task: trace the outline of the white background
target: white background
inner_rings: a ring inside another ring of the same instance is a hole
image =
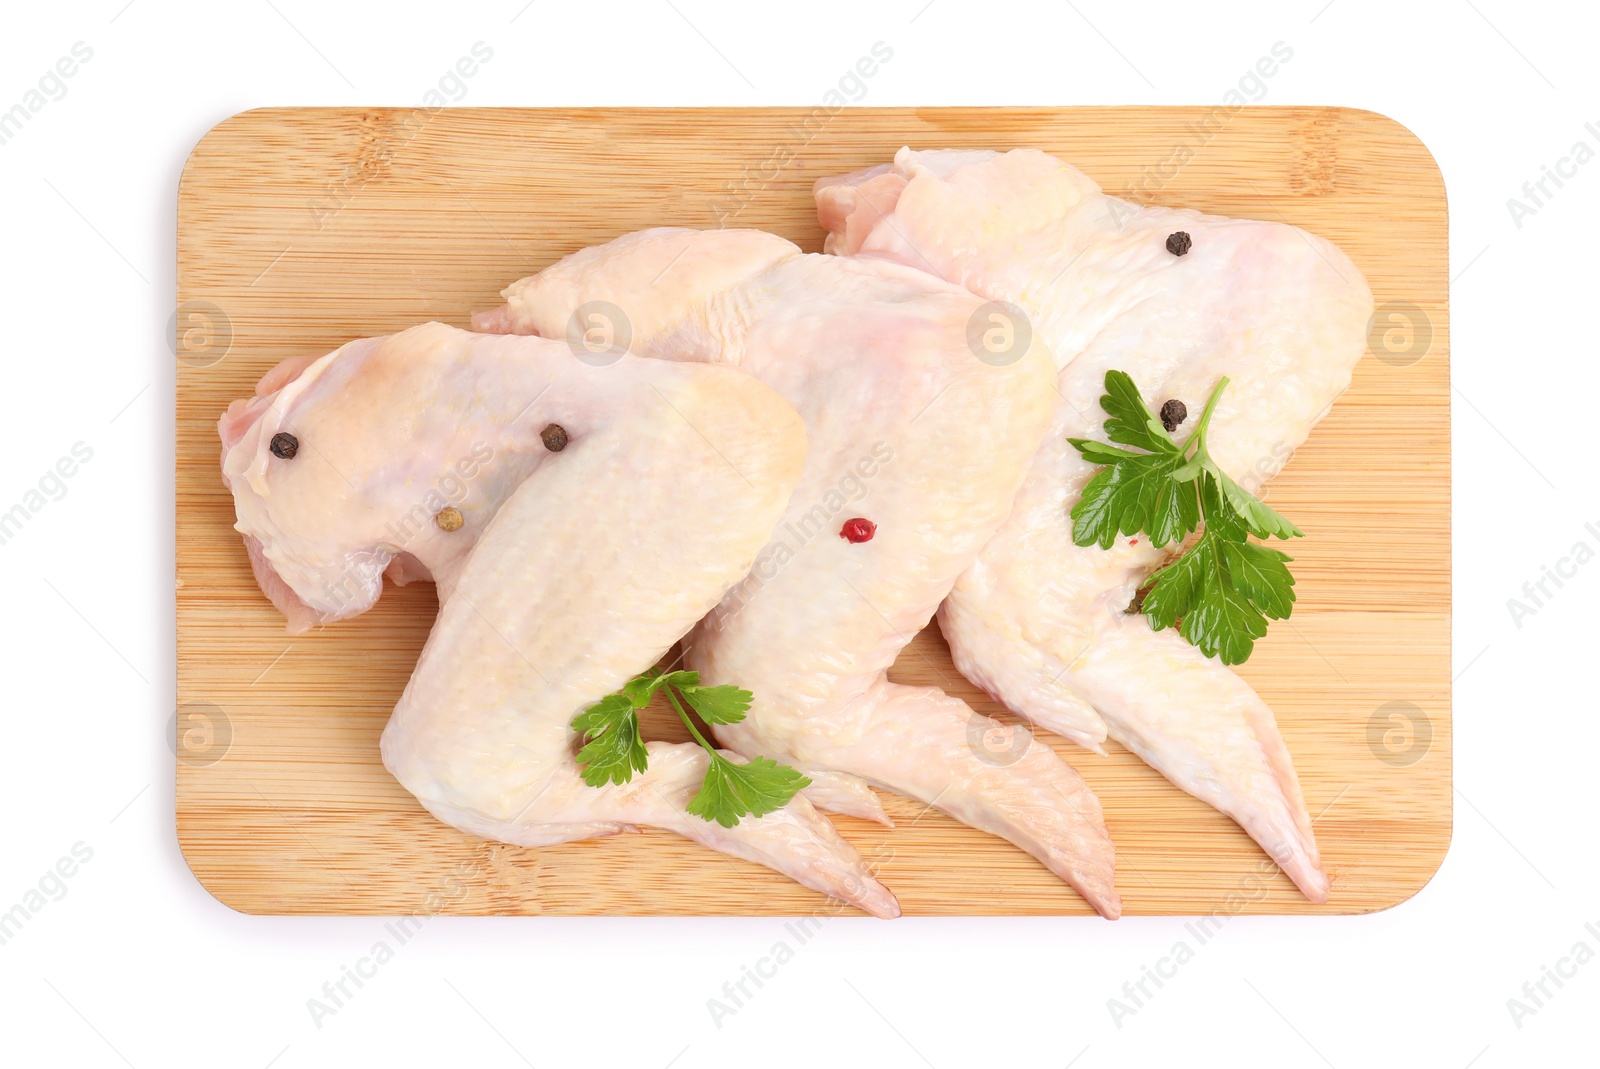
[[[1595,472],[1599,163],[1587,164],[1519,228],[1505,202],[1583,140],[1600,147],[1593,5],[1477,0],[1430,5],[1348,0],[1259,3],[1202,15],[1196,3],[821,2],[465,3],[194,2],[99,0],[93,3],[8,5],[0,38],[0,110],[11,107],[78,41],[94,50],[67,87],[0,150],[7,338],[0,511],[17,502],[79,440],[94,456],[0,553],[7,617],[0,911],[19,901],[79,841],[94,856],[0,953],[0,1064],[33,1066],[630,1065],[1106,1066],[1180,1064],[1476,1067],[1595,1064],[1600,961],[1587,964],[1518,1028],[1506,1004],[1581,940],[1600,953],[1600,866],[1595,855],[1597,566],[1586,566],[1519,628],[1506,603],[1581,540],[1600,548]],[[383,919],[248,918],[217,904],[187,872],[174,837],[174,759],[162,735],[174,706],[172,474],[173,358],[163,334],[174,304],[174,210],[179,171],[192,144],[222,117],[259,105],[412,105],[479,39],[496,55],[470,83],[465,105],[812,105],[875,40],[894,48],[864,104],[1215,104],[1276,40],[1294,49],[1262,102],[1351,105],[1380,111],[1411,127],[1434,152],[1449,186],[1453,286],[1456,810],[1453,847],[1436,879],[1407,905],[1367,918],[1237,919],[1119,1028],[1106,1003],[1183,935],[1183,919],[833,920],[741,1012],[715,1028],[705,1003],[783,935],[781,920],[436,919],[319,1029],[306,1003],[382,936]]]

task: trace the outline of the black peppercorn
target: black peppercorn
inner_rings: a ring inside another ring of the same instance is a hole
[[[1154,583],[1147,583],[1137,591],[1125,611],[1127,615],[1138,615],[1144,612],[1144,602]]]
[[[567,433],[560,425],[552,423],[544,428],[541,432],[540,437],[546,449],[552,452],[558,452],[564,449],[569,441]]]
[[[1175,256],[1183,256],[1189,251],[1192,245],[1191,236],[1186,232],[1180,231],[1169,235],[1166,241],[1166,249]]]
[[[298,440],[294,435],[284,432],[274,434],[270,442],[270,450],[274,456],[284,459],[292,459],[298,452]]]
[[[1186,405],[1179,399],[1170,399],[1163,404],[1159,414],[1165,430],[1170,433],[1174,431],[1178,425],[1182,424],[1187,416]]]

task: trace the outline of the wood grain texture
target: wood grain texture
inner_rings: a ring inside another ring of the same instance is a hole
[[[1097,108],[1065,109],[658,110],[482,110],[284,109],[247,112],[218,125],[195,148],[182,177],[178,215],[179,367],[177,409],[178,692],[185,730],[178,768],[177,815],[181,846],[198,879],[227,905],[257,913],[801,914],[838,908],[781,876],[656,831],[534,850],[483,842],[435,822],[380,766],[377,739],[434,618],[431,587],[390,588],[365,616],[293,639],[254,584],[218,471],[217,415],[278,360],[435,319],[463,326],[507,284],[577,249],[650,225],[763,227],[819,251],[810,190],[814,178],[885,161],[901,147],[1039,147],[1078,165],[1115,194],[1141,182],[1138,200],[1294,223],[1338,242],[1365,273],[1380,306],[1410,304],[1418,330],[1384,319],[1349,391],[1270,487],[1270,500],[1309,533],[1295,548],[1300,600],[1292,620],[1275,625],[1242,672],[1276,711],[1300,774],[1334,890],[1325,907],[1309,905],[1236,826],[1115,746],[1106,758],[1052,743],[1099,792],[1118,851],[1119,883],[1128,913],[1331,913],[1379,910],[1407,899],[1437,870],[1451,835],[1449,401],[1445,192],[1433,158],[1409,131],[1371,112],[1307,108]],[[897,830],[839,817],[839,828],[874,862],[909,914],[1090,913],[1086,904],[1028,855],[903,798],[886,797]],[[895,679],[942,686],[985,712],[1010,717],[956,673],[937,629],[927,630],[899,658]],[[1391,713],[1415,709],[1432,735],[1408,734]],[[655,714],[648,724],[660,738],[684,738],[676,722]]]

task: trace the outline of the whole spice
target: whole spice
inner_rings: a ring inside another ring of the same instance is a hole
[[[271,438],[269,448],[273,455],[282,459],[291,459],[297,454],[298,446],[298,440],[294,435],[284,432],[278,432]]]
[[[1129,615],[1138,615],[1144,613],[1144,602],[1154,583],[1148,580],[1137,590],[1125,612]]]
[[[874,537],[876,530],[876,524],[864,518],[853,518],[846,521],[840,530],[840,536],[853,544],[863,543],[869,541]]]
[[[560,425],[552,423],[546,426],[541,432],[540,437],[546,449],[552,452],[558,452],[564,449],[569,441],[567,433]]]
[[[1166,241],[1166,249],[1175,256],[1183,256],[1189,251],[1192,245],[1192,239],[1187,232],[1180,231],[1169,235]]]
[[[434,517],[436,525],[445,532],[452,532],[461,528],[464,523],[464,517],[460,510],[452,506],[447,506],[439,511]]]
[[[1173,432],[1187,418],[1187,410],[1185,404],[1179,399],[1170,399],[1163,404],[1160,410],[1159,415],[1165,430],[1169,433]]]

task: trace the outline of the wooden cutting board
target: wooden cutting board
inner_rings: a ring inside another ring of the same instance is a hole
[[[182,848],[198,879],[225,904],[250,913],[803,914],[840,908],[777,874],[655,831],[535,850],[488,843],[435,822],[381,767],[377,742],[435,616],[431,587],[390,588],[365,616],[292,639],[253,581],[218,471],[217,415],[278,360],[435,319],[462,326],[507,284],[573,251],[649,225],[763,227],[818,252],[812,180],[888,160],[899,147],[1043,148],[1082,168],[1110,191],[1164,204],[1297,224],[1339,243],[1367,276],[1380,310],[1352,387],[1270,487],[1271,501],[1309,533],[1294,547],[1300,600],[1291,621],[1275,624],[1242,672],[1275,710],[1296,762],[1334,890],[1326,906],[1309,905],[1240,829],[1117,747],[1104,757],[1052,742],[1099,793],[1118,852],[1118,882],[1129,913],[1344,913],[1384,909],[1413,895],[1438,868],[1451,836],[1449,411],[1446,207],[1442,177],[1425,147],[1403,127],[1367,111],[1305,108],[1088,108],[1076,109],[929,109],[487,110],[269,109],[234,116],[202,138],[183,171],[178,205],[177,428],[177,822]],[[902,797],[887,797],[897,829],[836,818],[911,914],[1089,913],[1084,901],[1025,853]],[[1012,719],[956,673],[937,628],[929,628],[899,658],[897,680],[942,686],[981,711]],[[686,738],[674,720],[653,717],[656,737]]]

